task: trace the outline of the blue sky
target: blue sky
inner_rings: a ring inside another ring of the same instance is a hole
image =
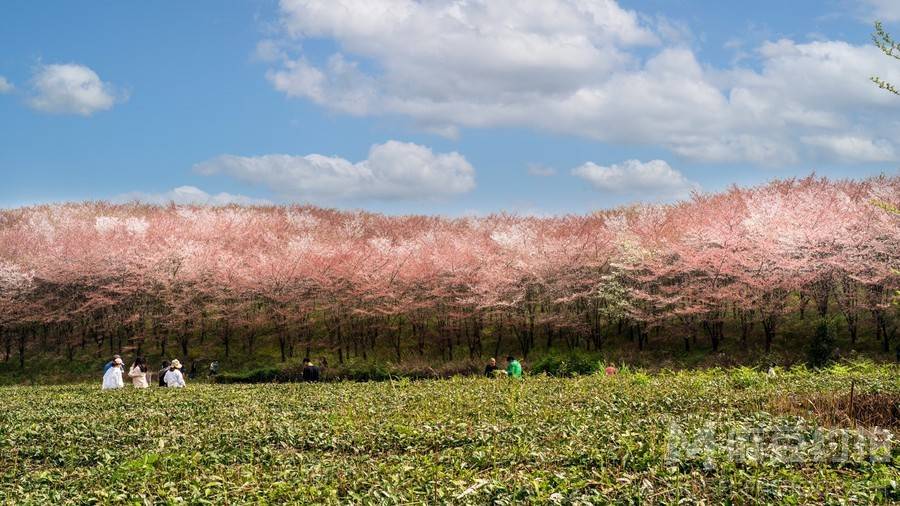
[[[504,210],[521,213],[584,212],[635,201],[666,201],[684,197],[692,190],[710,191],[812,172],[838,178],[897,173],[900,144],[897,125],[900,100],[876,89],[867,79],[874,72],[900,83],[900,64],[880,55],[870,42],[872,20],[879,18],[900,34],[900,2],[885,0],[728,2],[660,0],[421,1],[403,0],[253,0],[242,2],[42,2],[11,0],[0,5],[0,207],[71,200],[222,202],[305,202],[394,213],[464,214]]]

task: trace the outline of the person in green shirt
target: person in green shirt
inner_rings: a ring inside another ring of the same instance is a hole
[[[512,378],[522,378],[522,367],[519,361],[515,359],[515,357],[510,354],[507,358],[507,366],[506,371],[508,376]]]

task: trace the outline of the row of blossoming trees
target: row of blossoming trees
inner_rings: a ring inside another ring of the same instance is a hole
[[[526,354],[537,347],[599,349],[610,336],[628,336],[641,350],[659,339],[690,347],[699,341],[716,351],[723,339],[769,349],[788,313],[840,318],[848,340],[875,339],[887,350],[896,332],[896,317],[890,308],[900,266],[900,218],[873,204],[900,200],[900,177],[881,177],[858,181],[831,181],[812,177],[705,195],[669,206],[637,206],[577,216],[531,217],[500,215],[451,219],[420,216],[395,217],[308,207],[220,207],[125,205],[90,203],[40,206],[0,211],[0,329],[5,359],[35,349],[71,357],[80,350],[137,348],[149,353],[190,355],[196,345],[215,346],[224,356],[254,352],[263,338],[279,345],[283,360],[301,346],[303,353],[327,351],[339,359],[388,352],[397,359],[416,354],[447,359],[513,350]]]

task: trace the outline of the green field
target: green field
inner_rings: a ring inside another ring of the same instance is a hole
[[[859,364],[814,373],[801,369],[780,372],[773,378],[749,369],[648,373],[624,370],[614,378],[596,375],[564,379],[532,377],[521,380],[462,379],[390,382],[227,386],[190,384],[188,389],[101,392],[98,385],[0,388],[0,503],[43,504],[263,503],[508,504],[531,503],[723,503],[863,503],[900,501],[900,453],[896,412],[900,389],[900,368]],[[891,427],[886,433],[864,430],[875,421]],[[854,406],[848,416],[845,402],[853,383]]]

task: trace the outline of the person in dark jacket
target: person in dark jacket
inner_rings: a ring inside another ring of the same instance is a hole
[[[121,357],[119,354],[115,354],[110,361],[105,364],[103,370],[104,374],[111,368],[113,367],[116,359],[121,359]]]
[[[304,358],[303,362],[302,377],[303,382],[318,382],[320,379],[320,373],[319,368],[312,364],[309,358]]]
[[[489,361],[485,368],[485,375],[488,377],[495,377],[498,369],[496,359],[492,357]]]
[[[158,387],[165,387],[167,386],[164,380],[165,375],[168,371],[170,365],[170,361],[162,361],[161,368],[158,373]]]

